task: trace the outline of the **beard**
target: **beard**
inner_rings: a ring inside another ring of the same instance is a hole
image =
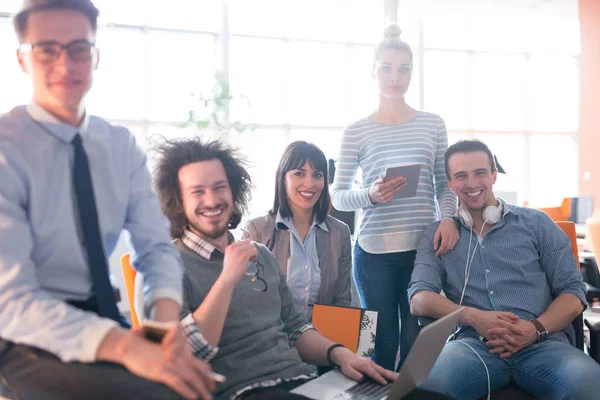
[[[218,223],[211,223],[205,222],[201,224],[188,221],[188,223],[192,231],[201,236],[207,239],[218,239],[227,234],[229,227],[229,223],[232,216],[232,210],[225,204],[219,204],[213,209],[223,209],[224,213],[223,219],[218,221]],[[198,217],[203,209],[198,208],[195,212]]]
[[[192,228],[192,231],[199,235],[208,239],[217,239],[225,235],[228,231],[229,221],[222,226],[217,225],[213,225],[213,229],[207,231],[206,227],[202,227],[198,225],[193,223],[189,223],[190,228]]]

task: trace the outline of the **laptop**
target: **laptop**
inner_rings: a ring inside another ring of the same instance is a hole
[[[331,371],[296,388],[290,392],[318,400],[399,400],[423,383],[427,378],[447,340],[457,325],[464,308],[460,308],[454,312],[432,323],[421,330],[395,381],[385,386],[371,380],[367,380],[359,383],[345,376],[337,369]]]

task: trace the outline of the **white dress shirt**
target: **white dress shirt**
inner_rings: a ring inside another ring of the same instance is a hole
[[[318,223],[314,221],[304,240],[300,236],[295,227],[290,217],[284,217],[278,212],[276,219],[277,224],[284,224],[290,230],[290,252],[288,255],[287,270],[286,277],[288,286],[292,294],[296,307],[306,316],[309,321],[312,320],[312,307],[308,306],[318,302],[321,283],[321,270],[319,264],[319,259],[316,240],[316,229],[328,230],[324,222]]]
[[[62,123],[37,104],[33,103],[26,107],[21,106],[0,117],[0,337],[13,342],[37,347],[55,354],[64,361],[90,362],[95,360],[97,349],[107,332],[118,324],[113,321],[68,305],[64,300],[86,300],[92,296],[92,281],[81,237],[72,181],[73,149],[71,142],[76,133],[80,133],[89,161],[101,233],[106,254],[113,253],[122,229],[127,230],[130,245],[134,249],[132,263],[145,279],[145,296],[149,303],[159,298],[172,299],[181,304],[182,267],[179,254],[171,243],[168,220],[161,213],[146,164],[146,156],[137,144],[133,135],[124,127],[112,126],[100,118],[86,116],[80,126],[76,128]]]

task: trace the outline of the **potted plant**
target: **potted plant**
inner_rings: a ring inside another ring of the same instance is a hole
[[[217,71],[214,75],[214,83],[209,92],[192,94],[192,105],[188,112],[188,120],[181,126],[185,128],[192,127],[204,136],[210,139],[217,139],[232,140],[232,133],[240,134],[247,130],[252,130],[256,127],[237,121],[230,121],[229,115],[230,104],[233,102],[243,102],[250,106],[250,102],[247,97],[240,95],[234,95],[231,91],[229,82],[221,72]]]

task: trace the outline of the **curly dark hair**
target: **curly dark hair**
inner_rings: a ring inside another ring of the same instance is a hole
[[[247,211],[251,196],[252,182],[249,174],[246,169],[246,161],[233,149],[218,141],[207,142],[198,137],[183,139],[166,140],[153,148],[159,156],[154,173],[154,183],[160,202],[161,209],[171,224],[171,234],[174,239],[182,236],[187,221],[183,208],[180,184],[178,175],[181,168],[192,163],[218,159],[223,164],[232,193],[233,203],[233,213],[229,223],[229,229],[235,229],[241,221],[242,215]]]
[[[324,221],[331,208],[331,201],[329,191],[328,167],[327,160],[323,152],[315,144],[304,141],[296,141],[288,145],[283,154],[275,174],[276,179],[274,203],[270,213],[275,216],[279,212],[284,218],[293,217],[292,212],[288,202],[285,181],[285,176],[288,171],[301,168],[307,161],[317,170],[322,172],[324,176],[324,186],[319,200],[313,207],[313,212],[314,216],[319,223]]]

